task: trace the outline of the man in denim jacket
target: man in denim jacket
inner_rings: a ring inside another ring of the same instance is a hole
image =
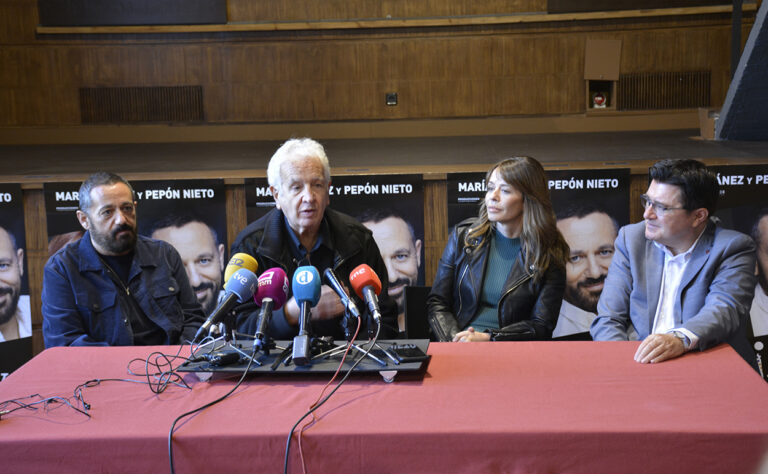
[[[43,331],[46,347],[69,345],[159,345],[178,344],[192,338],[204,319],[202,310],[190,285],[179,255],[169,244],[137,235],[136,206],[133,190],[126,180],[115,174],[100,172],[89,176],[80,187],[77,218],[86,232],[78,242],[71,243],[52,256],[45,266],[42,297]]]

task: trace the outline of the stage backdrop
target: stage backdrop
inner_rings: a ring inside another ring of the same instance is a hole
[[[201,180],[132,181],[131,184],[136,192],[138,221],[138,230],[140,234],[149,236],[157,221],[171,214],[190,214],[200,219],[216,231],[220,243],[228,247],[226,240],[226,206],[223,180]],[[78,207],[78,192],[80,183],[46,183],[44,189],[50,255],[71,241],[78,239],[83,232],[75,214]]]
[[[24,216],[21,186],[17,184],[0,184],[0,257],[0,330],[0,375],[0,379],[32,358],[30,301],[25,253],[26,245]]]
[[[368,176],[333,176],[332,182],[329,207],[359,219],[376,211],[386,211],[403,219],[412,227],[415,241],[424,242],[424,187],[421,175],[372,175]],[[251,222],[264,215],[275,206],[266,178],[246,179],[247,220]],[[423,249],[420,253],[418,278],[415,284],[424,285],[424,254]],[[378,246],[383,244],[377,241]]]
[[[594,170],[547,170],[548,186],[559,227],[572,250],[571,259],[567,266],[567,281],[568,289],[553,337],[573,339],[589,339],[588,329],[594,317],[596,303],[613,254],[613,245],[618,227],[629,223],[629,193],[630,169]],[[456,173],[448,175],[448,233],[457,224],[467,218],[477,216],[486,191],[485,173]],[[580,220],[580,226],[572,225],[575,220]],[[584,226],[594,226],[585,233]]]
[[[191,285],[206,313],[213,311],[223,284],[223,270],[226,263],[229,244],[226,240],[226,204],[223,180],[179,180],[135,181],[131,182],[137,197],[138,234],[165,240],[175,247],[181,257]],[[78,207],[78,190],[81,183],[53,183],[44,186],[49,242],[49,256],[70,242],[77,241],[84,233],[74,214]]]
[[[720,196],[716,216],[720,218],[724,227],[734,229],[752,236],[758,246],[758,283],[755,289],[755,296],[750,313],[748,332],[751,338],[751,342],[756,354],[761,375],[768,380],[768,165],[713,166],[709,168],[717,174],[720,187]]]
[[[601,169],[599,170],[550,170],[546,171],[552,203],[556,213],[576,202],[601,208],[614,217],[620,226],[629,224],[629,189],[630,169]],[[485,195],[485,172],[477,173],[449,173],[447,178],[448,190],[448,233],[457,224],[467,218],[476,217]]]

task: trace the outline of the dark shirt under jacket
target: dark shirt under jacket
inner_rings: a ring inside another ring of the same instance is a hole
[[[126,285],[99,257],[91,242],[90,233],[86,232],[80,240],[64,247],[50,258],[44,269],[42,299],[43,331],[46,347],[73,345],[141,345],[158,343],[153,335],[147,341],[137,336],[131,322],[143,315],[163,331],[162,344],[177,344],[192,338],[205,318],[191,286],[177,251],[167,243],[139,236],[137,242]]]
[[[146,315],[132,297],[128,302],[132,303],[131,310],[126,312],[129,314],[129,320],[134,337],[134,341],[139,341],[136,345],[162,345],[165,339],[165,332],[156,324],[150,319]],[[130,273],[134,255],[134,251],[127,255],[113,256],[106,256],[96,252],[103,262],[114,274],[110,274],[118,288],[127,288],[130,278]]]
[[[282,267],[291,282],[296,268],[306,265],[315,266],[321,275],[330,265],[341,282],[348,284],[349,273],[360,264],[366,263],[379,275],[383,287],[379,296],[379,302],[382,315],[380,338],[393,338],[397,336],[397,306],[387,293],[387,270],[370,231],[350,216],[327,208],[323,220],[318,241],[309,254],[298,243],[298,239],[287,224],[283,212],[276,208],[247,226],[238,236],[231,249],[232,255],[239,252],[247,253],[257,260],[259,273],[274,267]],[[298,334],[298,327],[287,324],[282,310],[274,311],[269,327],[271,338],[284,340],[290,339]],[[341,324],[342,316],[326,321],[311,321],[313,333],[318,336],[332,336],[336,339],[344,339],[345,335]],[[238,331],[247,334],[255,334],[258,312],[248,312],[238,315]],[[352,292],[352,297],[363,315],[363,322],[358,338],[367,339],[367,313],[365,304]]]
[[[458,224],[452,233],[442,256],[428,300],[428,318],[431,329],[439,341],[451,341],[456,334],[466,328],[476,316],[480,304],[490,246],[489,243],[475,253],[465,245],[465,236],[474,223],[474,219],[468,219]],[[553,264],[542,272],[538,269],[526,266],[520,253],[506,276],[501,299],[497,304],[499,329],[488,330],[492,340],[550,340],[556,324],[565,288],[565,267]]]

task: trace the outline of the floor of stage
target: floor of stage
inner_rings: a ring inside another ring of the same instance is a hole
[[[451,137],[346,139],[321,139],[330,159],[334,174],[358,174],[370,172],[442,173],[453,170],[485,169],[486,165],[512,155],[531,155],[550,168],[618,167],[641,167],[661,158],[692,158],[709,160],[711,164],[746,163],[768,163],[768,142],[723,142],[701,140],[696,129],[666,131],[507,135]],[[263,176],[269,158],[280,143],[275,141],[240,142],[0,146],[0,181],[13,182],[58,180],[75,175],[80,176],[98,169],[106,169],[128,175],[165,172],[195,173],[201,177],[224,177]]]

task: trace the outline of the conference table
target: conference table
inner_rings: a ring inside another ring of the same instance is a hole
[[[307,472],[443,472],[754,472],[768,468],[768,385],[727,345],[650,366],[632,361],[638,342],[556,342],[433,343],[428,347],[431,360],[424,377],[385,383],[380,376],[352,376],[316,413],[317,421],[302,432],[302,453]],[[238,378],[214,378],[204,382],[192,373],[183,374],[192,390],[173,385],[158,395],[140,383],[106,381],[82,391],[89,406],[90,419],[60,403],[43,410],[20,410],[0,416],[0,455],[3,472],[169,472],[167,436],[174,418],[230,392]],[[282,472],[287,433],[317,398],[329,377],[252,375],[227,399],[179,422],[172,440],[176,472]],[[147,357],[152,351],[175,352],[176,347],[66,347],[45,350],[0,383],[0,401],[34,394],[69,397],[77,385],[94,378],[145,379],[127,374],[129,360]],[[298,473],[303,469],[295,437],[290,451],[289,472]]]

